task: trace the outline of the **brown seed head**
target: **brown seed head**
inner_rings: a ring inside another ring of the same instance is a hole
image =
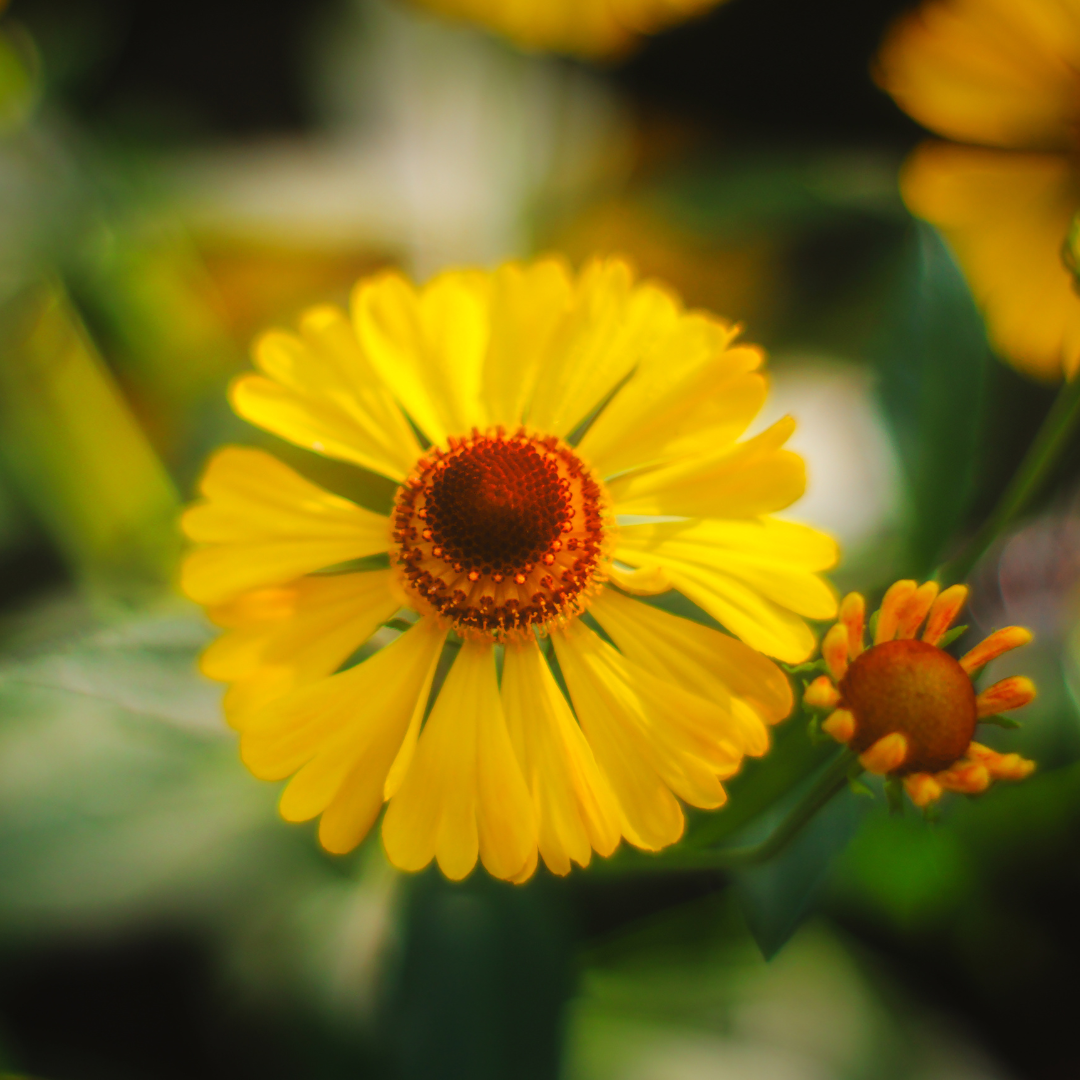
[[[884,736],[897,732],[906,736],[911,750],[897,773],[936,772],[947,768],[964,755],[974,735],[977,718],[975,690],[970,678],[950,654],[916,639],[901,639],[878,644],[854,659],[840,683],[841,706],[851,712],[855,720],[855,731],[850,746],[861,754]]]

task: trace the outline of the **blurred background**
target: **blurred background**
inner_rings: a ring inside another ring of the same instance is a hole
[[[595,252],[620,252],[698,305],[734,319],[770,351],[773,392],[763,424],[792,411],[811,476],[808,495],[791,514],[837,534],[845,553],[834,580],[876,598],[896,576],[928,574],[989,512],[1050,406],[1055,389],[1028,381],[994,356],[963,279],[939,235],[907,214],[897,192],[897,167],[924,133],[872,84],[868,66],[900,0],[734,0],[645,42],[619,61],[593,64],[526,53],[481,30],[442,21],[400,0],[12,0],[0,17],[0,1072],[43,1080],[322,1077],[614,1080],[982,1080],[1080,1075],[1072,975],[1080,963],[1080,665],[1080,499],[1074,446],[1034,514],[988,552],[975,571],[970,636],[1013,621],[1033,627],[1038,642],[990,672],[1032,674],[1041,695],[1005,743],[1041,764],[1031,782],[949,802],[937,826],[845,791],[780,858],[749,871],[656,873],[620,857],[561,880],[540,872],[527,887],[396,874],[374,840],[346,859],[322,854],[311,829],[278,820],[275,787],[250,778],[218,713],[219,690],[194,671],[210,627],[174,592],[178,514],[210,449],[226,440],[271,446],[297,468],[373,509],[387,505],[386,483],[260,435],[229,414],[223,391],[260,327],[290,324],[308,303],[344,299],[356,277],[393,263],[422,279],[442,267],[561,249],[576,263]],[[774,752],[732,781],[729,806],[699,823],[718,840],[763,836],[825,756],[796,716],[777,730]]]

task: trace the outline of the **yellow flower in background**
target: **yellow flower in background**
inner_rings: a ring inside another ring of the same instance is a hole
[[[884,598],[869,649],[864,642],[865,602],[860,594],[850,593],[841,604],[840,621],[827,633],[821,649],[830,674],[817,678],[807,689],[803,700],[812,707],[832,710],[821,728],[859,753],[861,764],[870,772],[901,778],[912,801],[921,808],[938,799],[947,790],[977,795],[995,780],[1019,780],[1029,776],[1036,766],[1015,753],[1000,754],[974,741],[977,722],[1028,704],[1036,696],[1033,684],[1026,677],[1005,678],[977,695],[972,680],[987,663],[1008,651],[1031,642],[1032,634],[1021,626],[996,631],[957,661],[944,650],[949,630],[967,599],[968,587],[959,584],[940,593],[934,581],[919,586],[907,579],[891,586]],[[915,636],[926,621],[921,639]]]
[[[781,671],[760,653],[800,662],[815,648],[806,620],[832,617],[836,598],[818,575],[837,558],[834,541],[807,527],[768,516],[799,498],[805,483],[802,460],[782,447],[794,429],[789,417],[752,438],[740,439],[767,397],[760,349],[734,343],[737,329],[706,315],[685,312],[667,290],[635,282],[624,262],[595,260],[576,277],[557,259],[446,273],[418,289],[394,272],[359,282],[348,315],[328,306],[306,312],[297,335],[271,331],[254,348],[259,373],[243,376],[232,386],[232,405],[248,420],[298,445],[384,475],[400,484],[389,518],[322,490],[262,450],[226,447],[211,460],[183,527],[198,547],[184,562],[183,587],[226,632],[203,655],[206,675],[230,683],[225,705],[248,767],[263,779],[291,778],[280,807],[289,821],[321,817],[319,839],[329,851],[347,852],[365,836],[389,799],[381,836],[394,865],[417,871],[435,858],[451,879],[468,875],[478,856],[495,877],[524,881],[540,855],[556,874],[627,841],[652,851],[678,840],[685,824],[680,803],[715,808],[726,799],[720,782],[768,747],[767,726],[788,715],[792,694]],[[676,587],[737,635],[728,636],[634,598]],[[369,651],[394,638],[361,662],[345,666],[365,642]],[[385,552],[390,566],[363,569]]]
[[[717,6],[723,0],[418,0],[426,7],[446,16],[473,21],[507,37],[523,48],[566,53],[593,58],[617,55],[628,50],[642,37],[683,21]]]
[[[1021,370],[1045,380],[1072,376],[1080,365],[1080,295],[1062,254],[1075,216],[1080,209],[1080,126],[1080,8],[1063,0],[934,0],[901,19],[890,32],[877,62],[876,79],[910,115],[929,128],[966,146],[930,142],[917,149],[904,168],[901,181],[904,198],[912,212],[939,227],[954,249],[986,318],[994,346]]]

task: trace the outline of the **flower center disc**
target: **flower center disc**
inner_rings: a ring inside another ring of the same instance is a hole
[[[407,590],[418,600],[421,610],[430,610],[451,622],[457,630],[496,639],[584,611],[590,585],[601,580],[610,523],[605,520],[605,495],[599,482],[568,446],[553,437],[531,435],[522,429],[511,435],[497,429],[449,440],[448,449],[434,448],[421,460],[397,496],[394,518],[395,563],[401,567]]]
[[[855,732],[850,746],[861,754],[882,737],[899,731],[909,740],[909,755],[897,773],[934,772],[948,768],[965,753],[975,731],[977,715],[974,685],[956,660],[943,651],[921,641],[903,639],[875,645],[854,660],[839,685],[842,706],[850,710],[855,718]]]

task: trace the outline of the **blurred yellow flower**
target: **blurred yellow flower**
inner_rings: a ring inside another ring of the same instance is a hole
[[[939,593],[937,583],[894,582],[884,597],[870,648],[864,642],[864,597],[853,592],[842,601],[839,621],[826,635],[821,650],[830,674],[819,677],[807,689],[803,700],[812,707],[831,711],[821,728],[860,753],[860,763],[870,772],[901,778],[912,801],[921,808],[938,799],[946,789],[971,795],[984,791],[993,780],[1019,780],[1029,776],[1036,766],[1015,753],[1000,754],[974,741],[977,722],[1028,704],[1036,695],[1030,679],[1018,677],[1004,679],[976,695],[971,679],[991,660],[1032,640],[1031,632],[1016,626],[996,631],[957,661],[944,650],[949,629],[967,599],[968,587],[959,584]],[[915,636],[926,621],[921,640]]]
[[[940,228],[952,246],[985,313],[992,340],[1003,355],[1027,373],[1046,380],[1072,376],[1080,365],[1080,296],[1062,253],[1074,217],[1080,209],[1080,127],[1080,8],[1060,0],[934,0],[898,21],[887,38],[876,65],[876,79],[911,116],[931,129],[968,146],[928,143],[917,149],[904,168],[901,181],[904,198],[912,212]]]
[[[644,36],[697,15],[718,5],[723,0],[419,0],[424,6],[446,16],[474,21],[507,37],[524,48],[565,53],[593,58],[617,55],[626,51]]]
[[[726,799],[720,782],[769,746],[766,726],[787,716],[792,698],[785,677],[761,652],[800,662],[815,646],[805,621],[834,615],[835,596],[817,574],[836,560],[834,541],[810,528],[768,516],[799,498],[805,483],[802,460],[782,447],[794,429],[790,418],[739,442],[766,397],[760,349],[733,343],[736,329],[705,314],[688,313],[660,286],[636,283],[621,260],[594,261],[576,277],[558,260],[447,272],[418,290],[396,272],[362,280],[352,296],[351,316],[328,306],[306,312],[297,335],[271,331],[254,348],[258,369],[232,385],[232,404],[243,417],[293,443],[382,474],[400,484],[389,518],[325,492],[262,450],[226,447],[212,459],[183,527],[198,547],[184,563],[183,586],[227,632],[203,654],[205,674],[230,683],[225,707],[251,771],[268,780],[294,775],[280,803],[287,820],[321,818],[319,838],[329,851],[346,852],[364,837],[389,799],[381,835],[392,862],[417,871],[435,858],[451,879],[468,875],[478,856],[495,877],[524,881],[540,857],[560,875],[626,840],[651,851],[677,841],[685,825],[680,802],[711,809]],[[737,636],[728,636],[635,598],[678,588]],[[367,641],[371,658],[343,667]]]

